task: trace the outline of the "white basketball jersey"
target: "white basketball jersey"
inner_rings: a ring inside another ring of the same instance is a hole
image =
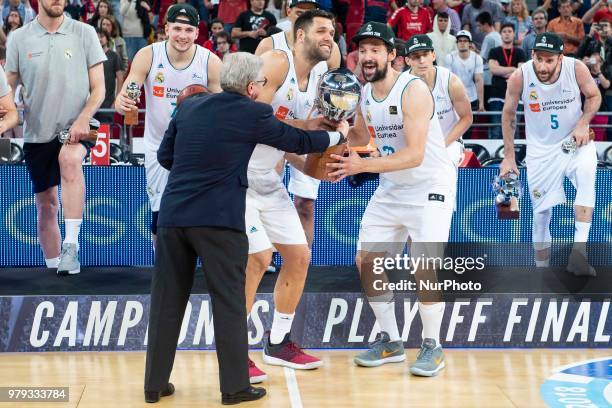
[[[523,102],[526,126],[527,158],[536,158],[545,156],[552,151],[560,149],[560,144],[572,134],[582,113],[581,93],[575,75],[575,59],[570,57],[563,57],[561,64],[561,70],[558,80],[551,84],[544,84],[539,81],[535,73],[532,60],[522,65],[523,83],[523,88],[521,97]]]
[[[289,66],[285,80],[275,94],[271,104],[275,115],[279,120],[303,119],[307,119],[312,109],[317,93],[317,88],[320,77],[327,71],[327,66],[326,62],[319,63],[311,70],[307,88],[304,92],[300,91],[292,52],[284,49],[282,51],[287,55]],[[283,156],[284,152],[268,145],[258,144],[255,149],[249,162],[248,171],[264,172],[273,169]]]
[[[176,99],[181,90],[190,85],[195,84],[207,85],[208,62],[210,51],[196,44],[196,52],[190,65],[180,70],[174,68],[168,58],[166,50],[166,41],[152,44],[152,64],[144,83],[146,102],[146,108],[144,138],[145,146],[148,150],[153,152],[157,151],[176,107]]]
[[[436,78],[432,94],[434,98],[435,107],[439,122],[444,136],[447,136],[455,125],[460,120],[454,108],[449,91],[449,87],[451,75],[451,71],[443,67],[438,66],[436,69]]]
[[[380,174],[380,185],[389,192],[390,201],[396,201],[400,199],[403,204],[426,205],[432,200],[432,193],[445,190],[451,191],[456,181],[455,169],[447,153],[443,135],[437,115],[431,118],[426,144],[424,160],[420,166],[413,168]],[[373,96],[371,83],[365,84],[361,106],[361,111],[371,135],[375,137],[377,146],[383,156],[392,154],[406,147],[402,108],[402,97],[404,89],[412,81],[421,79],[405,71],[399,77],[386,98],[378,102]],[[443,201],[447,204],[452,200],[448,197]],[[434,193],[433,201],[440,201]],[[439,185],[445,188],[434,191]],[[409,101],[409,103],[419,103],[419,101]]]

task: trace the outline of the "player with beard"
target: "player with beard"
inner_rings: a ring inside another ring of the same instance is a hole
[[[523,65],[510,76],[502,116],[502,126],[505,156],[500,167],[500,176],[512,172],[519,174],[516,164],[514,151],[515,117],[518,102],[521,98],[525,106],[526,140],[527,148],[526,160],[529,191],[533,209],[533,223],[532,236],[535,252],[536,266],[545,267],[549,266],[551,239],[550,224],[553,207],[565,202],[564,179],[568,178],[576,188],[576,197],[574,202],[575,222],[574,244],[567,267],[568,271],[578,275],[595,275],[595,271],[588,263],[586,257],[586,244],[590,230],[595,202],[595,182],[597,162],[596,148],[589,135],[589,124],[600,107],[601,95],[588,69],[581,61],[563,55],[563,40],[555,34],[547,32],[537,35],[533,46],[532,59]],[[575,140],[577,148],[575,152],[563,150],[563,143]],[[581,102],[581,92],[585,98],[583,106]]]
[[[276,165],[284,156],[284,152],[265,145],[257,145],[249,163],[248,172],[249,184],[246,201],[246,229],[249,242],[249,254],[246,276],[246,290],[247,312],[250,313],[258,286],[270,262],[274,247],[282,255],[284,264],[277,280],[274,293],[275,310],[270,334],[264,338],[263,359],[265,363],[299,369],[312,369],[323,365],[318,358],[306,354],[289,338],[295,311],[301,297],[310,261],[310,252],[304,231],[295,208],[275,169]],[[333,48],[333,15],[323,10],[309,10],[302,14],[294,24],[295,41],[292,51],[272,50],[263,54],[263,73],[267,80],[257,100],[272,105],[276,117],[294,126],[305,129],[335,129],[336,124],[320,117],[309,119],[299,119],[299,114],[308,110],[308,104],[312,107],[317,91],[317,76],[323,73],[314,69],[317,64],[329,58]],[[249,360],[251,382],[255,383],[265,379],[266,375]]]
[[[426,35],[414,35],[406,44],[407,59],[411,68],[408,72],[423,79],[427,84],[434,97],[435,107],[445,140],[449,155],[455,166],[459,165],[463,155],[463,145],[462,136],[471,125],[473,121],[473,116],[470,103],[467,97],[465,88],[459,78],[448,69],[440,66],[435,66],[436,56],[431,38]]]
[[[34,189],[37,214],[37,231],[48,268],[57,268],[57,275],[76,274],[80,272],[79,249],[79,236],[85,201],[85,182],[81,163],[93,143],[84,141],[90,130],[90,121],[103,101],[105,93],[103,62],[106,58],[92,26],[64,17],[65,0],[41,0],[38,18],[11,33],[8,43],[6,70],[8,83],[14,91],[20,81],[25,89],[25,106],[24,147],[25,161]],[[59,204],[57,186],[61,183],[62,188],[61,201],[65,224],[65,237],[62,244],[58,222]],[[70,139],[64,144],[58,140],[58,132],[69,129]]]
[[[382,276],[373,274],[374,260],[402,253],[409,236],[411,255],[440,256],[441,247],[448,239],[453,209],[453,192],[456,181],[456,172],[447,152],[445,140],[436,112],[432,95],[425,82],[408,72],[400,73],[390,68],[395,56],[393,31],[385,24],[372,22],[363,25],[353,40],[358,43],[360,65],[366,82],[360,108],[348,137],[349,145],[365,145],[373,135],[383,156],[375,158],[363,159],[353,151],[348,157],[331,155],[340,162],[329,164],[330,175],[340,180],[350,175],[365,172],[380,173],[380,183],[365,211],[361,223],[356,260],[365,294],[382,330],[371,348],[355,357],[354,362],[361,366],[372,367],[391,362],[405,361],[404,348],[395,317],[395,304],[393,292],[379,289],[375,282]],[[438,338],[444,309],[439,293],[433,293],[433,297],[424,297],[419,294],[419,310],[423,326],[423,342],[416,361],[409,367],[413,375],[434,376],[444,367],[444,355]],[[435,271],[419,268],[416,272],[416,280],[429,279]]]
[[[294,203],[306,235],[309,246],[312,246],[314,231],[314,208],[318,193],[320,181],[304,174],[294,166],[290,164],[290,179],[287,191],[294,195]],[[291,25],[290,29],[273,35],[261,41],[256,51],[256,55],[260,55],[271,49],[277,49],[291,51],[294,41],[293,26],[298,17],[308,10],[319,9],[316,0],[291,0],[287,7],[287,20]],[[314,80],[318,82],[319,77],[329,69],[340,67],[341,56],[338,46],[334,41],[332,52],[328,60],[319,62],[315,67],[318,77]],[[297,112],[296,116],[301,119],[307,118],[313,106],[309,105],[304,112]],[[304,160],[305,156],[298,160],[293,154],[287,154],[294,159],[290,161]]]
[[[198,35],[199,14],[190,4],[173,5],[168,11],[165,30],[168,37],[167,41],[152,44],[138,51],[132,63],[130,72],[115,102],[115,109],[121,113],[138,109],[136,102],[128,97],[126,91],[127,86],[131,81],[144,86],[146,101],[145,128],[144,136],[145,148],[145,166],[147,182],[147,188],[152,214],[151,232],[154,245],[155,240],[159,207],[162,195],[167,182],[169,172],[157,162],[157,151],[175,109],[178,93],[184,88],[192,84],[200,84],[205,86],[212,92],[220,92],[220,74],[221,62],[219,58],[208,50],[194,43]]]

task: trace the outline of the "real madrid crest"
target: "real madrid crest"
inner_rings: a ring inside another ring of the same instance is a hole
[[[287,95],[286,97],[288,101],[290,101],[292,100],[294,95],[294,91],[293,88],[289,88],[288,93],[287,91]]]
[[[538,190],[533,190],[533,195],[535,199],[540,199],[542,197],[542,193]]]
[[[162,71],[158,71],[155,76],[154,81],[154,82],[159,83],[163,83],[165,79],[164,74]]]
[[[66,60],[67,59],[71,59],[73,55],[72,52],[73,51],[69,48],[66,48],[64,52]]]

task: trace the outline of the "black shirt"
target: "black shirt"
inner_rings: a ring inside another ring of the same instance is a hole
[[[120,58],[117,53],[109,49],[106,53],[107,60],[103,62],[103,66],[105,81],[105,87],[106,91],[105,98],[100,108],[108,108],[112,107],[115,99],[116,77],[116,73],[121,70],[121,62]]]
[[[526,57],[523,49],[514,46],[512,50],[508,49],[504,49],[501,47],[496,47],[490,50],[488,60],[495,60],[503,67],[518,67],[518,64],[526,62]],[[489,98],[499,98],[503,100],[505,98],[507,85],[507,78],[500,76],[492,75],[492,83]],[[510,65],[508,62],[510,59]]]
[[[234,27],[239,28],[244,32],[255,31],[261,28],[266,29],[277,24],[276,18],[269,12],[264,10],[261,14],[255,14],[250,9],[240,14],[235,22]],[[254,53],[259,43],[263,37],[255,39],[248,37],[239,39],[239,50],[245,52]]]

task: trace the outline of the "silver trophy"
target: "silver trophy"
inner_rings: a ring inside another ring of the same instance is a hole
[[[321,78],[318,85],[318,90],[316,102],[316,106],[319,111],[325,118],[335,121],[340,121],[350,119],[355,113],[359,106],[362,88],[357,77],[349,70],[345,68],[338,68],[326,72]]]
[[[496,206],[498,219],[518,219],[520,214],[518,204],[518,200],[523,194],[523,186],[516,173],[510,172],[503,176],[496,176],[492,183],[492,188],[495,195],[495,204]]]
[[[84,141],[91,141],[97,139],[97,131],[100,126],[100,122],[95,118],[91,118],[89,124],[90,128],[90,132],[88,136],[82,139]],[[65,144],[69,142],[70,138],[70,133],[69,129],[63,129],[59,131],[55,135],[61,144]]]
[[[129,98],[137,103],[141,95],[140,85],[135,82],[130,82],[126,88],[126,93]],[[125,112],[124,119],[124,123],[127,125],[138,125],[138,110],[134,110]]]
[[[576,151],[577,147],[577,145],[576,141],[572,135],[570,138],[564,141],[563,142],[561,146],[563,152],[567,154],[572,154]]]

